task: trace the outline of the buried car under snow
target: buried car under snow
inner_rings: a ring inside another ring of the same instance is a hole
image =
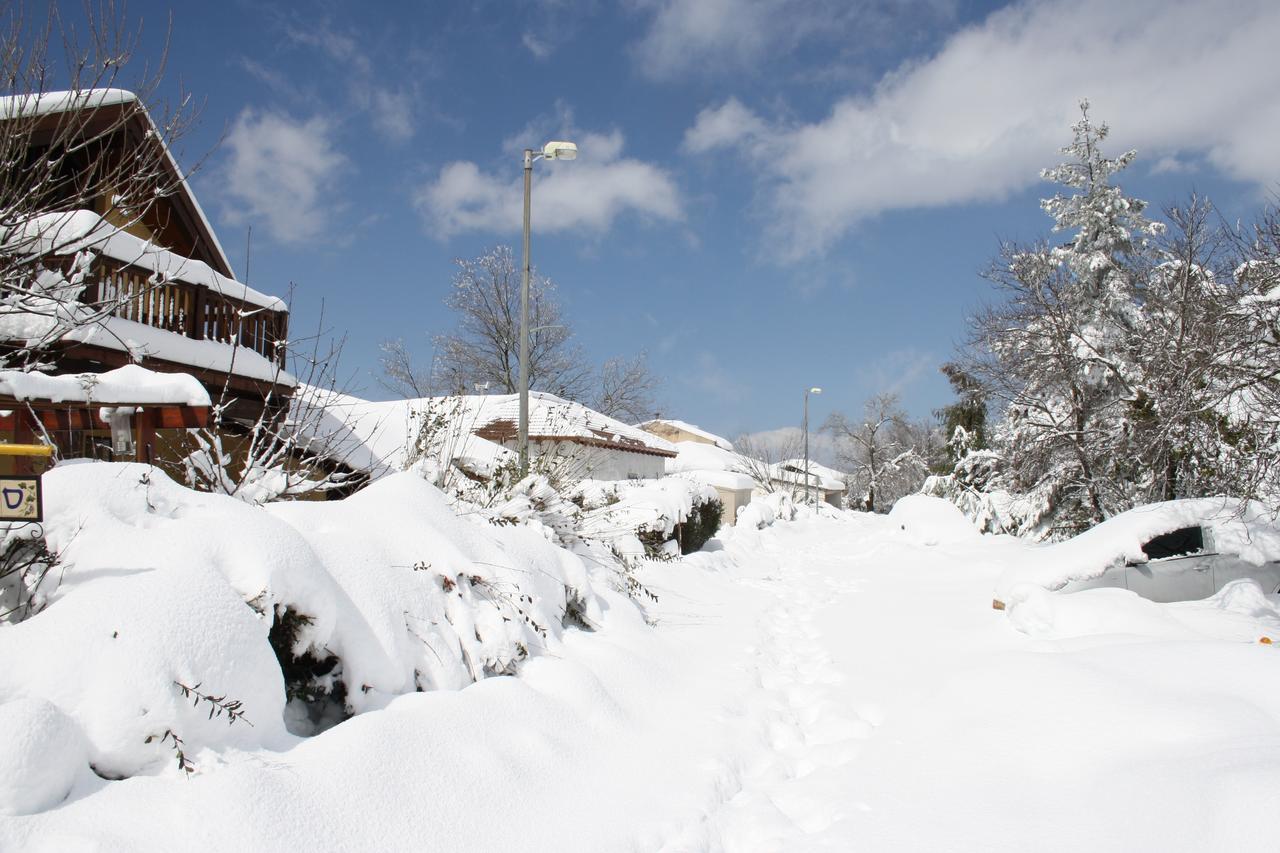
[[[1247,578],[1258,582],[1266,594],[1280,592],[1280,524],[1272,513],[1258,503],[1216,498],[1179,500],[1146,505],[1124,512],[1069,540],[1027,548],[997,582],[994,605],[999,609],[1025,597],[1029,591],[1039,588],[1069,592],[1104,587],[1126,589],[1156,602],[1206,599],[1231,581]]]

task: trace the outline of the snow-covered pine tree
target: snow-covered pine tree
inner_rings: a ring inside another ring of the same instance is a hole
[[[1133,349],[1144,327],[1139,292],[1144,270],[1150,266],[1151,240],[1162,228],[1144,217],[1145,202],[1125,195],[1111,179],[1134,159],[1133,150],[1110,159],[1100,149],[1109,129],[1090,120],[1087,101],[1081,103],[1081,119],[1073,125],[1074,141],[1062,151],[1070,160],[1041,174],[1066,189],[1041,203],[1054,222],[1053,231],[1072,234],[1064,245],[1003,246],[1001,258],[987,274],[1008,299],[977,317],[971,345],[976,354],[967,366],[984,381],[992,398],[1005,404],[1005,417],[995,436],[1005,461],[1009,485],[1015,493],[1037,493],[1045,499],[1034,502],[1041,517],[1021,520],[1019,527],[1040,536],[1061,537],[1128,507],[1133,501],[1134,430],[1130,419],[1140,374]]]

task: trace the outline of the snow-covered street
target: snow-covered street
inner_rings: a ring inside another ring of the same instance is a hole
[[[569,630],[559,651],[532,657],[515,677],[488,678],[462,690],[406,694],[310,739],[277,749],[226,750],[197,757],[198,771],[107,782],[86,773],[66,803],[36,815],[3,819],[0,848],[48,850],[290,849],[469,850],[1272,850],[1280,784],[1280,651],[1257,640],[1280,632],[1275,603],[1247,590],[1188,605],[1154,605],[1115,589],[1036,601],[1027,613],[993,611],[990,592],[1000,570],[1025,547],[1013,540],[984,538],[925,546],[896,530],[888,517],[845,514],[729,533],[722,544],[684,560],[650,564],[639,579],[655,594],[648,627],[625,598],[609,592],[597,631]]]

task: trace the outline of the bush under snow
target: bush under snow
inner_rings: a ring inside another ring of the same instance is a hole
[[[148,465],[90,463],[61,465],[45,475],[46,541],[61,557],[61,584],[47,591],[48,607],[20,624],[0,626],[0,717],[31,718],[29,739],[59,742],[58,751],[12,743],[0,761],[27,783],[2,794],[0,809],[22,811],[46,807],[66,793],[66,765],[91,766],[105,778],[200,769],[206,749],[286,746],[291,740],[284,718],[302,735],[334,718],[296,699],[286,714],[286,685],[273,643],[272,627],[289,626],[283,660],[328,661],[299,695],[326,694],[341,716],[382,707],[398,695],[419,690],[459,688],[490,674],[510,672],[523,658],[556,648],[565,626],[599,619],[601,606],[591,584],[622,586],[615,564],[585,559],[558,546],[537,525],[492,525],[483,516],[459,517],[438,490],[411,472],[389,477],[342,501],[306,501],[258,507],[221,495],[192,492]],[[41,782],[22,770],[36,751],[49,757]]]

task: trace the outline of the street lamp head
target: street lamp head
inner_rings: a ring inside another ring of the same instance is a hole
[[[577,154],[577,147],[575,143],[564,141],[552,141],[545,144],[542,151],[544,159],[551,160],[572,160],[576,158]]]
[[[813,387],[809,389],[809,393],[814,394],[822,394],[822,388],[818,387]]]

